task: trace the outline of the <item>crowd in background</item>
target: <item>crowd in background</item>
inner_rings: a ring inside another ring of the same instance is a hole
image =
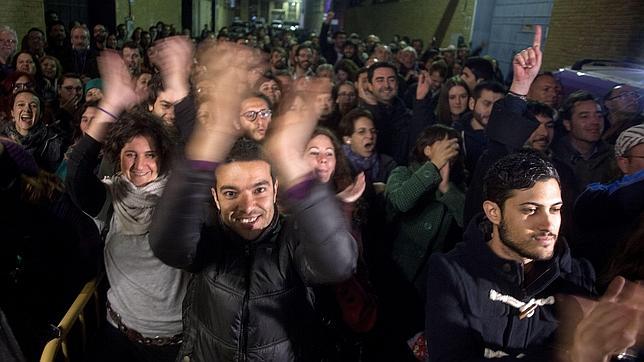
[[[354,361],[461,360],[492,357],[579,360],[592,356],[642,359],[642,288],[630,283],[644,280],[644,121],[640,90],[619,83],[600,100],[585,90],[564,91],[558,78],[541,65],[540,28],[532,46],[515,55],[511,72],[505,78],[494,59],[463,43],[440,48],[433,42],[396,36],[389,42],[376,36],[331,30],[334,13],[328,13],[319,33],[294,32],[266,27],[205,29],[197,37],[163,23],[130,31],[120,23],[112,33],[102,24],[63,23],[49,12],[45,29],[33,28],[19,35],[8,25],[0,25],[0,218],[2,245],[0,305],[22,351],[4,347],[7,355],[34,361],[83,283],[104,270],[108,280],[105,327],[90,353],[97,360],[174,360],[186,355],[198,360],[303,360]],[[558,293],[589,298],[583,309],[568,340],[555,337],[562,311],[555,312],[547,296]],[[262,161],[269,163],[270,175],[246,197],[240,183],[264,171],[240,166]],[[294,332],[292,315],[312,315],[306,330],[315,334],[310,341]],[[533,198],[513,210],[512,201],[534,188]],[[534,242],[552,250],[542,256]],[[217,235],[227,242],[207,243]],[[240,306],[242,310],[232,318],[227,314]],[[627,336],[607,324],[636,334]]]

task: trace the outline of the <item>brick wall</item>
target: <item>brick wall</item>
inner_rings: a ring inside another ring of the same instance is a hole
[[[18,43],[30,28],[35,27],[45,30],[44,13],[44,5],[43,0],[2,0],[2,5],[0,5],[0,24],[9,26],[16,30],[18,37]],[[20,43],[17,48],[20,49]]]
[[[181,32],[181,0],[136,0],[132,5],[132,15],[135,25],[145,28],[157,23],[158,21],[162,21],[167,24],[174,24],[176,30]],[[123,23],[128,15],[128,0],[115,0],[116,14],[116,24]]]
[[[370,0],[365,0],[361,6],[347,9],[345,20],[345,30],[349,32],[355,32],[363,36],[373,33],[377,35],[384,41],[389,41],[394,34],[406,35],[412,38],[422,38],[426,44],[432,39],[450,0],[402,0],[398,2],[379,4],[372,4]],[[446,46],[452,43],[456,44],[457,35],[462,35],[469,43],[475,0],[459,0],[453,17],[449,25],[441,46]]]
[[[572,64],[577,60],[586,58],[615,59],[620,60],[629,59],[644,62],[644,0],[595,0],[591,1],[573,0],[556,0],[552,10],[548,38],[544,51],[544,69],[554,69]]]

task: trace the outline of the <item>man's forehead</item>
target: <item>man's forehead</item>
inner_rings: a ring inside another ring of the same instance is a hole
[[[271,167],[268,162],[261,160],[254,160],[252,161],[236,161],[223,164],[217,167],[215,174],[219,185],[233,185],[239,187],[246,186],[247,183],[254,184],[258,182],[267,181],[272,185]]]
[[[601,107],[600,106],[596,101],[592,100],[582,100],[584,101],[579,101],[574,104],[574,114],[583,113],[581,112],[601,111]]]
[[[375,69],[374,72],[374,76],[387,76],[387,77],[395,75],[394,70],[388,67],[380,67],[382,68]]]
[[[244,100],[241,105],[242,109],[252,108],[257,107],[267,107],[268,103],[263,99],[259,97],[251,97]]]
[[[70,78],[65,78],[62,85],[65,86],[65,85],[69,85],[80,84],[81,82],[81,80],[77,78],[73,78],[69,77]]]
[[[561,196],[561,190],[559,182],[554,178],[550,178],[538,181],[531,187],[523,189],[515,189],[511,190],[509,196],[506,200],[506,205],[512,205],[533,204],[546,206],[550,206],[562,203]]]

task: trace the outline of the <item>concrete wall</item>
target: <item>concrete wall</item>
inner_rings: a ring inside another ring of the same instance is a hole
[[[373,33],[377,35],[384,41],[390,41],[394,34],[406,35],[412,38],[422,38],[427,45],[433,37],[450,0],[409,0],[380,4],[372,4],[370,0],[365,0],[361,6],[348,8],[344,21],[346,32],[355,32],[363,36]],[[446,46],[452,43],[456,44],[456,40],[460,34],[469,42],[475,0],[456,0],[457,6],[442,43],[440,46]]]
[[[160,21],[169,24],[174,24],[177,31],[181,31],[181,0],[135,0],[132,6],[132,15],[135,26],[146,28]],[[128,15],[128,0],[115,0],[116,16],[116,24],[123,23]]]
[[[17,49],[20,50],[20,43],[22,38],[30,28],[35,27],[45,30],[44,13],[44,4],[43,0],[3,0],[0,6],[0,25],[6,25],[11,27],[17,32],[18,38],[18,42]]]
[[[591,1],[573,0],[556,0],[551,14],[549,35],[544,51],[544,69],[554,69],[571,64],[578,60],[586,58],[615,59],[620,60],[629,59],[644,62],[644,0],[595,0]]]

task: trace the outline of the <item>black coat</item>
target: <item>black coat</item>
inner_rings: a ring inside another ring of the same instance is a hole
[[[357,248],[335,198],[329,189],[322,185],[315,185],[304,199],[290,206],[293,218],[277,216],[255,241],[244,240],[221,223],[212,206],[210,188],[214,183],[214,172],[193,169],[187,164],[180,164],[172,173],[163,198],[157,208],[150,232],[150,244],[156,256],[169,265],[194,272],[184,302],[184,339],[180,355],[199,361],[229,361],[268,360],[277,361],[310,360],[315,346],[310,340],[313,317],[306,296],[306,285],[339,282],[351,276],[356,265]]]

